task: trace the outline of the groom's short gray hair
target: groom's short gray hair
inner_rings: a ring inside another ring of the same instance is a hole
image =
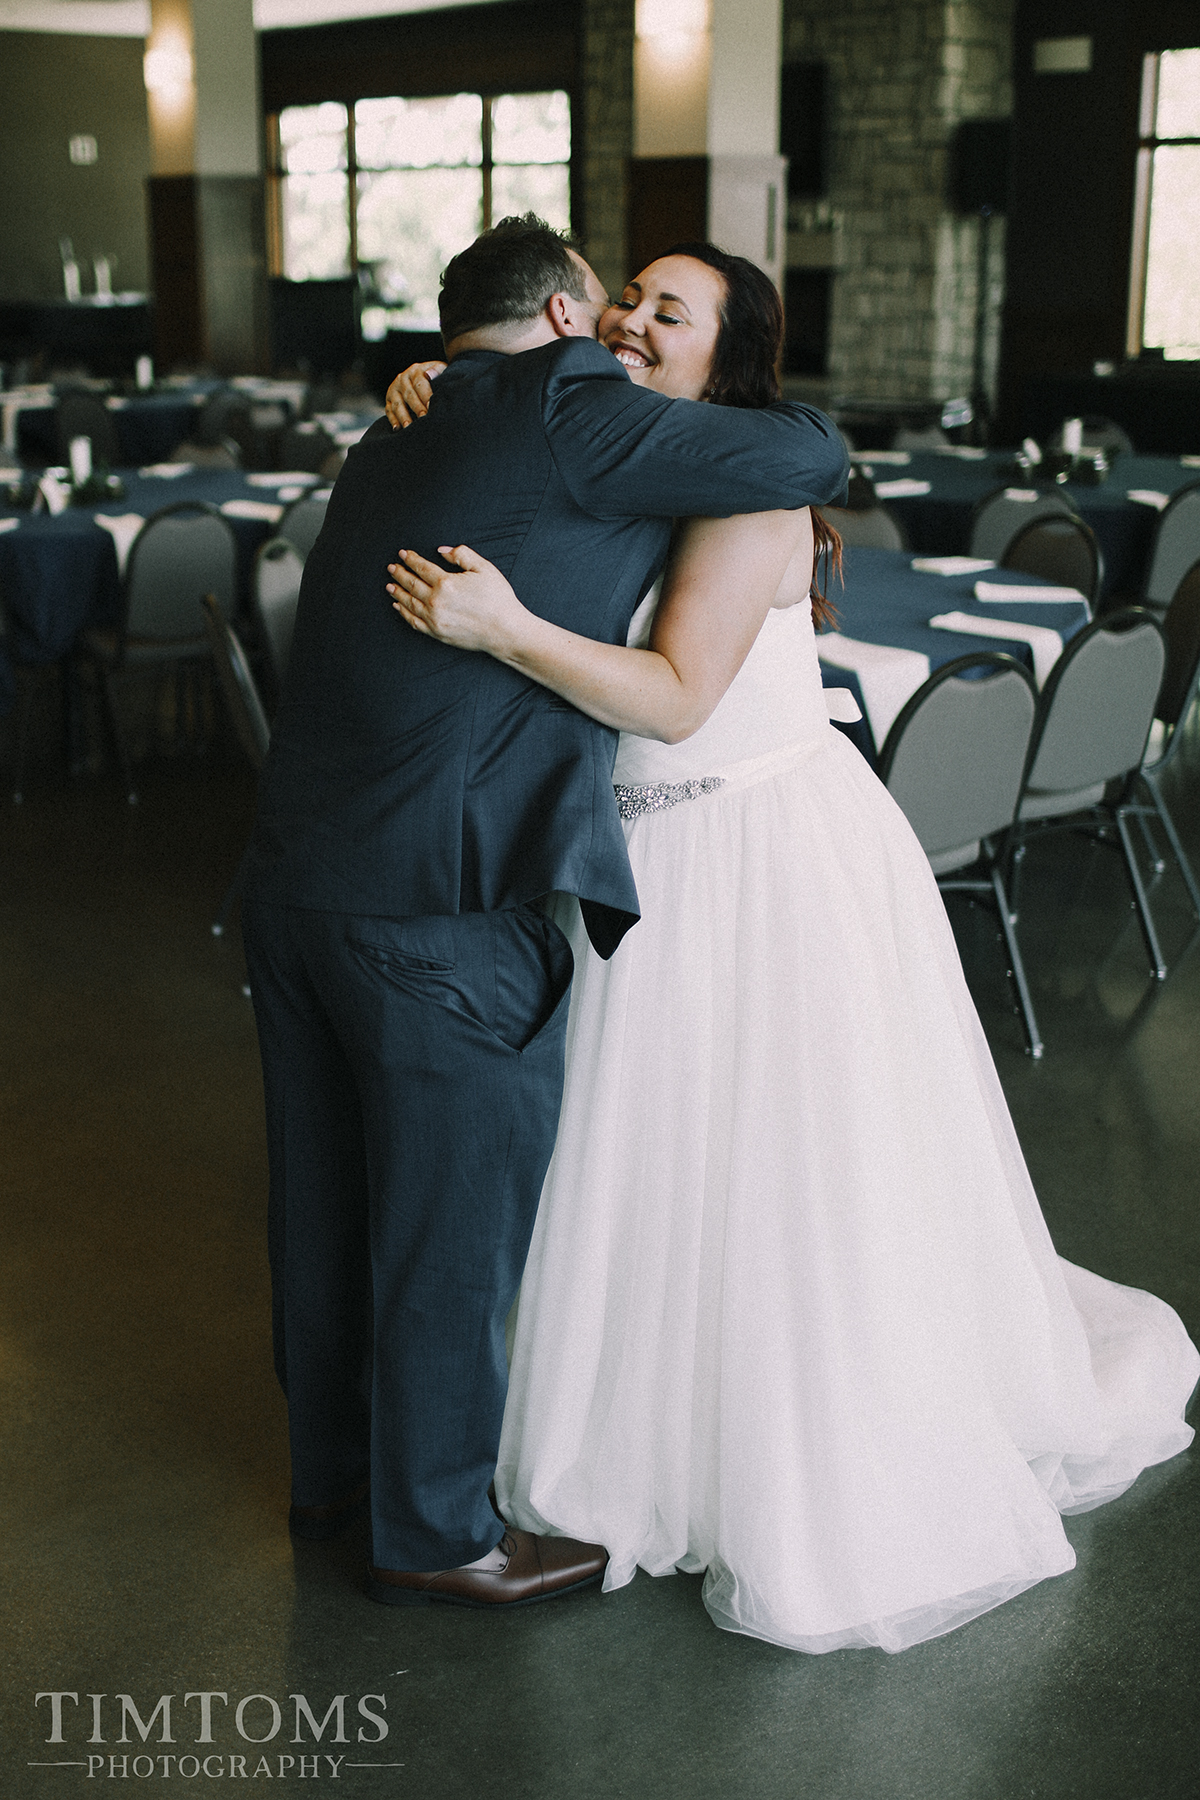
[[[526,322],[538,317],[553,293],[563,292],[581,303],[588,299],[584,272],[572,255],[568,238],[531,212],[505,218],[452,259],[443,271],[439,307],[442,336],[446,343],[470,331],[491,326]]]

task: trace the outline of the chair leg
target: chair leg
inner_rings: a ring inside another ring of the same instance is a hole
[[[1152,834],[1146,812],[1140,808],[1136,814],[1144,843],[1155,875],[1160,876],[1165,871],[1165,861]]]
[[[1044,1050],[1014,929],[1015,917],[1010,908],[1009,899],[997,865],[993,863],[990,870],[992,886],[1011,966],[1013,980],[1017,990],[1031,1057],[1036,1060],[1042,1057]]]
[[[13,804],[22,804],[24,799],[24,780],[28,746],[28,733],[33,704],[33,691],[37,676],[30,673],[22,684],[18,704],[12,797]]]
[[[1184,850],[1173,821],[1160,792],[1156,781],[1143,774],[1141,778],[1153,801],[1156,814],[1166,834],[1172,850],[1176,858],[1195,911],[1200,918],[1200,887]]]
[[[129,805],[137,804],[138,796],[134,786],[131,763],[123,734],[121,730],[113,695],[110,670],[102,664],[100,668],[104,711],[111,743],[118,763]]]
[[[1018,898],[1027,846],[1024,839],[1019,839],[1008,853],[1009,876],[1007,920],[1015,927],[1018,919]]]
[[[1166,980],[1167,969],[1158,940],[1141,875],[1134,856],[1131,837],[1124,811],[1118,808],[1115,816],[1123,854],[1132,889],[1153,976],[1160,981]]]
[[[231,880],[211,929],[214,936],[223,936],[228,926],[230,917],[243,889],[248,871],[251,847],[247,845]]]

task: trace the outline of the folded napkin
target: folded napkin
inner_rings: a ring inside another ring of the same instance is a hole
[[[114,516],[97,513],[94,517],[97,525],[109,532],[113,539],[117,557],[119,573],[124,576],[132,544],[145,522],[143,517],[135,513]]]
[[[220,511],[228,517],[263,521],[274,523],[281,518],[284,510],[283,505],[246,498],[233,498],[221,504]]]
[[[1030,503],[1035,502],[1039,497],[1038,489],[1024,489],[1013,487],[1004,488],[1003,497],[1011,501]]]
[[[904,477],[875,483],[875,492],[882,499],[897,498],[929,494],[932,485],[930,481]]]
[[[947,555],[943,556],[917,557],[912,559],[911,566],[914,570],[945,576],[963,576],[977,573],[996,566],[994,560],[977,558],[961,555]]]
[[[910,451],[878,450],[864,450],[855,454],[853,460],[862,463],[886,464],[906,467],[911,461]]]
[[[47,509],[51,515],[58,515],[66,511],[70,503],[70,490],[66,470],[57,468],[47,468],[37,484],[38,490]]]
[[[1060,634],[1046,627],[1029,625],[1007,620],[984,618],[960,612],[953,612],[931,618],[928,624],[936,629],[993,639],[998,638],[1026,642],[1032,650],[1035,682],[1041,688],[1062,652],[1063,644]]]
[[[179,463],[165,462],[146,466],[138,470],[139,476],[145,478],[175,479],[192,471],[195,465],[184,462]]]
[[[986,603],[1057,604],[1081,602],[1086,606],[1087,600],[1080,590],[1070,587],[1045,584],[1037,585],[1003,584],[979,580],[974,584],[975,599]]]
[[[851,691],[846,688],[825,688],[824,692],[827,714],[830,720],[842,723],[854,723],[861,719],[862,714]]]
[[[302,486],[315,484],[319,478],[316,474],[304,471],[268,472],[246,474],[245,479],[250,486],[265,488],[274,488],[284,486]]]
[[[1160,511],[1164,509],[1168,503],[1170,496],[1160,491],[1145,489],[1128,489],[1127,498],[1134,502],[1151,506]]]
[[[8,517],[4,518],[0,518],[0,534],[17,529],[20,523],[20,519],[13,517]]]
[[[853,640],[836,631],[819,635],[817,641],[819,660],[834,667],[852,670],[858,677],[869,722],[877,747],[881,747],[894,720],[908,700],[930,675],[929,656],[910,650]]]

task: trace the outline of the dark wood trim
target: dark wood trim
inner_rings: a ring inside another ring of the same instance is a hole
[[[673,243],[706,240],[709,167],[707,155],[694,156],[630,159],[628,215],[628,274],[633,275],[663,253]]]
[[[416,97],[463,91],[502,93],[564,88],[574,92],[576,86],[579,8],[576,0],[510,0],[504,3],[264,32],[261,36],[263,110],[269,114],[289,105],[393,95]]]

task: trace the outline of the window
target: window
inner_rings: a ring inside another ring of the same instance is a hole
[[[1127,351],[1135,357],[1144,349],[1160,349],[1165,359],[1200,359],[1200,263],[1195,250],[1195,222],[1200,216],[1200,47],[1150,54],[1144,59],[1135,199],[1134,233]]]
[[[364,336],[380,337],[389,326],[436,330],[439,274],[447,260],[500,217],[532,210],[560,229],[569,227],[570,103],[565,90],[494,96],[466,93],[420,99],[378,98],[284,108],[272,122],[271,199],[274,271],[299,281],[364,273],[369,291],[363,318]]]

